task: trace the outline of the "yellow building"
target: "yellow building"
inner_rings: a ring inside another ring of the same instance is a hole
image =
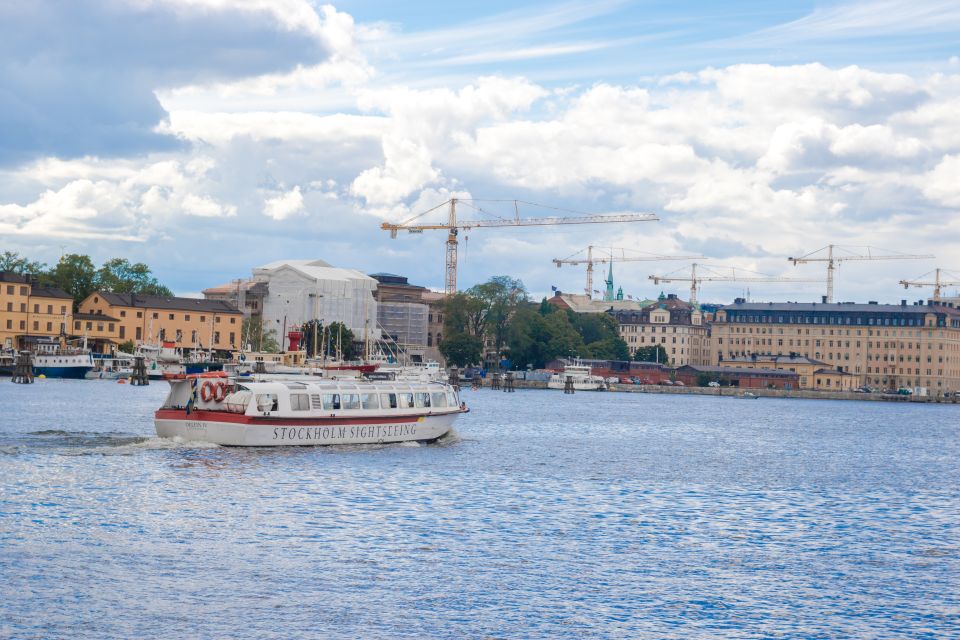
[[[852,374],[831,368],[827,363],[804,356],[794,352],[786,355],[768,354],[753,354],[749,356],[743,356],[722,360],[721,364],[726,367],[739,369],[750,368],[761,368],[775,370],[784,370],[797,373],[799,377],[798,388],[805,389],[831,391],[851,391],[856,387],[857,377]]]
[[[703,321],[703,316],[700,310],[672,294],[665,296],[661,294],[661,298],[639,310],[614,310],[608,312],[618,321],[620,337],[624,340],[632,353],[639,348],[659,345],[664,348],[673,366],[696,365],[707,365],[712,364],[710,356],[710,329]]]
[[[55,337],[68,332],[72,318],[72,297],[60,289],[40,286],[29,276],[11,273],[0,272],[0,347],[8,349],[17,348],[25,348],[35,337]]]
[[[145,343],[154,344],[160,341],[172,341],[185,348],[212,348],[220,350],[231,350],[240,346],[243,314],[226,301],[122,293],[96,292],[87,297],[80,305],[80,313],[84,314],[82,330],[93,332],[96,327],[97,336],[121,343],[129,340],[137,344]],[[109,326],[114,326],[115,334],[110,331]],[[97,316],[103,317],[98,323]]]
[[[731,359],[759,354],[787,355],[792,352],[826,363],[827,367],[855,376],[854,387],[864,385],[884,389],[924,387],[932,396],[960,390],[960,310],[952,306],[934,303],[909,305],[903,300],[900,305],[837,303],[748,303],[738,299],[734,304],[718,309],[712,328],[713,352],[726,363]]]

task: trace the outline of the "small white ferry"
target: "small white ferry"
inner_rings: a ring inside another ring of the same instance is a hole
[[[563,371],[552,375],[548,382],[548,389],[565,389],[566,382],[569,377],[572,381],[574,390],[602,390],[606,389],[606,383],[603,377],[591,374],[591,367],[578,361],[573,363],[565,365]]]
[[[168,398],[154,416],[157,435],[231,446],[263,446],[367,444],[436,440],[450,431],[457,416],[467,411],[454,388],[447,384],[392,381],[335,380],[294,378],[235,382],[220,371],[173,378]]]

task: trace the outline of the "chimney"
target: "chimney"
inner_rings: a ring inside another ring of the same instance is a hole
[[[825,304],[827,303],[827,296],[825,295],[821,297],[821,302]]]
[[[905,307],[907,303],[906,299],[902,299],[901,302],[901,306],[903,306]]]

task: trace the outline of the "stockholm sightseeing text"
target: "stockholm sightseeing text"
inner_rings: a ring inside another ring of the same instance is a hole
[[[401,437],[409,435],[415,435],[416,425],[371,425],[370,426],[300,427],[277,427],[273,429],[273,440],[322,440],[356,438],[378,438]]]

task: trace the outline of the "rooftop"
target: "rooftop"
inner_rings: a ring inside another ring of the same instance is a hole
[[[96,292],[90,296],[98,296],[111,305],[116,306],[192,311],[204,311],[214,313],[228,313],[237,314],[241,313],[236,307],[225,301],[189,298],[143,295],[126,293]]]

